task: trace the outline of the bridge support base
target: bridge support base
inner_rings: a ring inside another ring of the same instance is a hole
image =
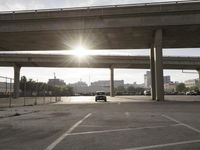
[[[156,94],[155,79],[155,70],[154,55],[154,46],[152,46],[150,50],[150,64],[151,78],[151,96],[152,100],[156,100]]]
[[[114,69],[112,66],[110,69],[110,96],[113,97],[114,97]]]
[[[159,29],[157,31],[156,29],[154,40],[154,55],[155,71],[155,90],[156,95],[155,97],[157,101],[163,101],[164,99],[164,93],[163,76],[163,63],[162,56],[163,58],[162,49],[162,31],[163,30]]]
[[[16,98],[20,97],[19,96],[20,82],[20,71],[21,67],[16,65],[14,67],[14,93],[13,97]]]
[[[199,75],[199,83],[198,86],[200,91],[200,69],[198,70],[197,71]]]

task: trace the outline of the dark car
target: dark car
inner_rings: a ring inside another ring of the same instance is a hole
[[[145,90],[144,93],[145,96],[150,96],[151,95],[151,91],[149,90]]]
[[[102,91],[97,91],[95,97],[95,101],[97,102],[99,100],[104,100],[106,103],[107,101],[106,93]]]

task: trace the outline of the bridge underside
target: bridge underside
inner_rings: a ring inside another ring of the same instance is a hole
[[[83,58],[80,58],[76,56],[70,55],[62,55],[40,54],[0,54],[0,66],[3,66],[12,67],[16,65],[24,67],[53,67],[74,68],[110,68],[110,67],[122,69],[150,69],[150,60],[149,56],[104,56],[98,55],[90,56],[90,55]],[[163,57],[163,69],[178,69],[199,70],[200,68],[200,57]]]
[[[96,29],[74,30],[45,31],[20,32],[4,32],[0,33],[0,50],[3,51],[33,50],[65,50],[72,49],[78,45],[80,41],[87,47],[91,49],[144,49],[150,48],[154,39],[154,34],[157,27],[128,27],[124,28],[116,28]],[[163,35],[163,48],[195,48],[200,47],[200,25],[191,25],[189,26],[168,26],[162,27]]]

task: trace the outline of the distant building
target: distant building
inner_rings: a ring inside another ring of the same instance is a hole
[[[167,92],[175,92],[176,91],[176,87],[178,83],[176,81],[175,83],[171,82],[169,83],[165,83],[164,86],[164,90]]]
[[[110,80],[102,80],[100,81],[92,82],[90,88],[91,93],[95,93],[97,91],[104,91],[108,93],[109,91],[110,93]],[[114,86],[115,88],[120,86],[124,86],[124,80],[115,80],[114,82]]]
[[[49,79],[48,81],[48,85],[53,86],[59,87],[63,87],[66,86],[66,82],[65,84],[64,80],[58,79]]]
[[[185,86],[189,88],[191,87],[198,86],[199,86],[199,80],[197,79],[193,79],[185,81]]]
[[[144,76],[144,87],[147,88],[151,88],[151,72],[149,71],[148,70]],[[163,79],[164,84],[167,83],[171,83],[171,77],[169,76],[164,76]]]
[[[137,88],[144,88],[144,84],[138,84],[135,82],[132,84],[124,84],[124,88],[127,88],[131,86]]]
[[[148,70],[144,76],[144,87],[147,88],[151,88],[151,72],[149,71]]]
[[[171,83],[171,77],[169,76],[165,76],[163,77],[164,79],[164,84],[169,83]]]
[[[68,84],[74,89],[72,90],[76,93],[74,94],[86,94],[90,93],[88,85],[84,82],[80,81],[77,82],[72,84]]]

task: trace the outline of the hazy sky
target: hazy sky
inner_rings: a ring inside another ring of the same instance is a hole
[[[61,8],[75,7],[97,5],[109,5],[126,4],[141,3],[158,2],[162,2],[167,1],[165,0],[83,0],[26,0],[0,0],[0,11],[28,10],[37,9]],[[109,69],[77,69],[43,68],[21,68],[21,76],[24,75],[35,80],[43,81],[47,81],[49,78],[53,78],[53,73],[56,72],[57,79],[58,78],[64,79],[68,84],[68,82],[72,83],[80,80],[85,81],[89,83],[96,80],[109,80]],[[144,81],[144,73],[148,70],[131,70],[133,69],[127,70],[122,69],[118,70],[115,70],[115,79],[123,79],[127,83],[134,83],[132,82],[143,83]],[[181,49],[179,50],[164,50],[163,53],[164,56],[200,56],[200,49]],[[171,75],[173,81],[182,81],[194,78],[198,78],[198,73],[183,73],[179,70],[170,71],[172,70],[163,71],[165,75]],[[149,54],[147,50],[139,51],[119,51],[112,54],[119,55],[147,55]],[[2,67],[0,70],[0,76],[4,76],[13,77],[13,68]],[[103,52],[107,54],[112,52]],[[168,1],[172,1],[174,0],[166,0]]]
[[[75,7],[90,6],[105,5],[109,5],[128,4],[140,3],[159,2],[165,2],[166,0],[4,0],[0,0],[0,9],[1,11],[16,10],[20,10],[35,9],[39,9],[58,8],[62,8]],[[175,1],[173,0],[168,0],[166,1]],[[175,0],[177,1],[182,1],[180,0]]]

